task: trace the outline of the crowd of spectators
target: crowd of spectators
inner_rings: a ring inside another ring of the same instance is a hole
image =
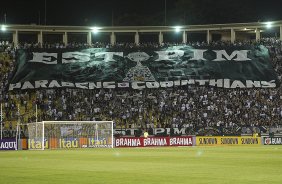
[[[112,47],[130,48],[135,47],[155,48],[171,46],[172,44],[162,44],[150,43],[137,45],[133,44],[119,44],[113,45],[101,43],[96,43],[92,45],[72,43],[66,46],[61,44],[20,44],[16,47],[6,42],[0,42],[0,79],[1,83],[0,100],[3,105],[5,128],[10,130],[14,129],[12,122],[30,123],[35,121],[50,120],[113,120],[115,123],[115,128],[138,128],[142,129],[162,127],[163,128],[179,128],[184,127],[193,130],[205,127],[222,127],[233,133],[237,131],[238,127],[251,126],[275,126],[282,125],[282,95],[281,86],[274,89],[237,89],[233,90],[210,87],[189,86],[173,88],[163,89],[129,90],[121,89],[97,89],[93,90],[71,89],[54,89],[19,92],[8,92],[5,90],[14,67],[15,51],[20,48],[67,48]],[[271,38],[269,39],[262,39],[260,43],[242,42],[237,42],[233,44],[225,42],[216,42],[208,44],[214,46],[220,45],[229,46],[238,45],[261,44],[265,45],[269,50],[272,64],[278,75],[280,82],[282,75],[282,42],[276,39]],[[197,46],[208,45],[207,43],[188,43],[188,45]],[[35,117],[35,108],[37,104],[38,118]]]

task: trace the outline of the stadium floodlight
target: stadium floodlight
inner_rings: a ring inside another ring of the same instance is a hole
[[[6,31],[7,27],[6,29],[6,25],[1,25],[1,31],[4,31],[2,32]]]
[[[97,27],[92,27],[91,29],[94,34],[98,33],[101,28]]]
[[[272,26],[272,22],[266,22],[266,28],[270,29]]]
[[[252,31],[252,29],[248,28],[245,28],[241,30],[245,31]]]
[[[174,29],[175,32],[178,33],[181,31],[181,27],[179,26],[175,26]]]

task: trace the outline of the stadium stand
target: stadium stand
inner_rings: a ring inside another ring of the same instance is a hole
[[[17,49],[40,48],[40,44],[32,44],[26,43],[13,46],[13,44],[5,42],[0,42],[0,77],[1,83],[0,100],[4,106],[4,129],[6,137],[15,137],[15,126],[17,121],[28,123],[36,121],[35,112],[35,104],[38,108],[38,121],[47,120],[114,120],[116,128],[129,129],[127,128],[147,129],[159,127],[166,128],[183,127],[188,128],[191,134],[197,134],[196,129],[207,127],[221,127],[225,134],[237,134],[236,130],[240,127],[271,126],[282,126],[282,94],[281,87],[273,89],[241,89],[231,90],[218,88],[190,86],[166,89],[147,89],[142,91],[136,90],[127,91],[123,89],[97,89],[93,90],[71,89],[56,89],[40,90],[25,92],[7,92],[8,80],[14,67],[15,57],[15,53]],[[113,45],[102,43],[97,43],[90,45],[83,43],[73,43],[66,45],[59,43],[50,44],[44,43],[42,48],[97,48],[101,47],[112,48],[131,48],[135,47],[150,48],[168,47],[172,44],[166,43],[161,45],[153,43],[139,44],[124,43]],[[278,75],[278,79],[282,82],[282,48],[281,41],[274,38],[261,39],[259,43],[266,46],[270,52],[272,64]],[[209,46],[226,45],[224,46],[259,44],[256,42],[236,42],[233,44],[226,42],[211,42]],[[207,43],[201,42],[187,44],[194,46],[208,45]]]

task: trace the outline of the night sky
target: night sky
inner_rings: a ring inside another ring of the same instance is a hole
[[[65,0],[46,0],[47,25],[84,25],[111,26],[113,21],[113,25],[164,25],[165,0],[98,0],[81,0],[77,1]],[[264,1],[258,0],[173,0],[167,0],[167,25],[182,24],[204,24],[221,23],[248,22],[267,21],[282,20],[282,2],[279,0],[268,0]],[[45,0],[3,0],[0,6],[0,24],[4,22],[4,13],[6,17],[7,24],[45,24]]]

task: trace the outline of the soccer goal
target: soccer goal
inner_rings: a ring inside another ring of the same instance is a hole
[[[28,123],[28,132],[29,136],[28,141],[28,149],[33,150],[56,149],[86,148],[113,148],[113,121],[42,121],[44,122]]]

